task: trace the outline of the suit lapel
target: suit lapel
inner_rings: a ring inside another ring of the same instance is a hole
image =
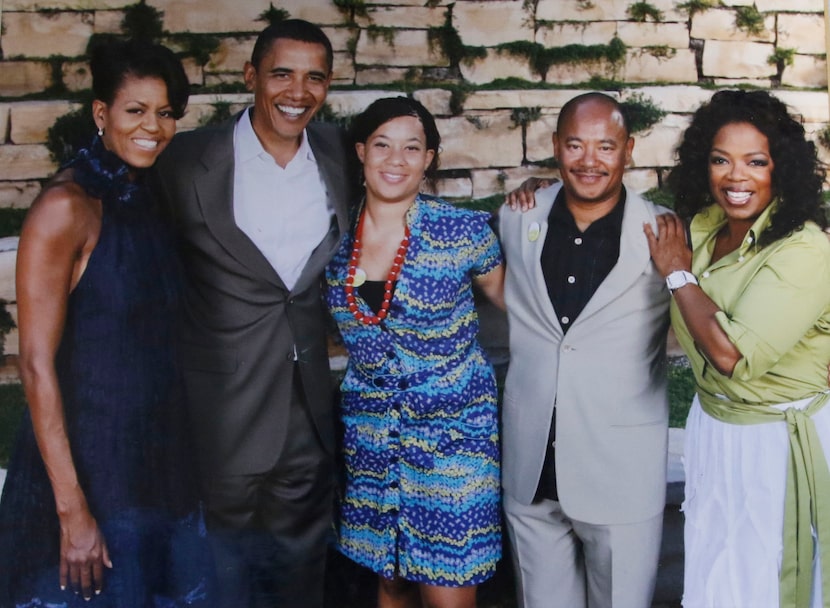
[[[622,222],[619,257],[616,264],[594,294],[576,320],[574,326],[578,325],[600,310],[630,288],[650,262],[650,255],[646,238],[643,232],[643,226],[645,222],[653,223],[653,218],[648,212],[645,202],[637,195],[628,191]]]
[[[520,231],[522,263],[528,274],[528,279],[532,287],[534,297],[529,304],[536,309],[537,314],[546,330],[557,336],[562,336],[563,332],[556,313],[550,300],[545,279],[542,272],[541,261],[542,252],[549,227],[548,222],[549,214],[558,193],[561,188],[561,184],[557,184],[551,187],[536,193],[536,205],[533,209],[521,214]],[[532,239],[538,229],[538,237]]]
[[[236,120],[229,121],[205,149],[201,159],[205,172],[194,179],[194,185],[206,224],[217,240],[236,260],[251,270],[252,273],[277,286],[286,289],[284,284],[264,255],[236,223],[233,210],[234,161],[233,135]]]

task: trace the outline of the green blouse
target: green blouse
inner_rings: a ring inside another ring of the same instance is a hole
[[[721,310],[717,315],[718,322],[742,355],[730,378],[720,374],[696,347],[675,303],[671,304],[672,325],[679,341],[691,362],[699,389],[713,395],[722,395],[731,401],[748,404],[771,404],[795,401],[827,389],[828,365],[830,361],[830,240],[818,226],[810,222],[791,235],[759,249],[756,241],[768,224],[776,203],[772,203],[756,220],[739,249],[728,254],[713,264],[711,259],[717,233],[727,220],[720,207],[713,205],[695,216],[691,224],[693,254],[692,271],[698,278],[701,287]]]

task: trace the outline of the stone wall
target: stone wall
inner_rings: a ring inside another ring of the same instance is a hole
[[[160,12],[164,42],[182,54],[195,93],[179,129],[196,128],[220,109],[238,110],[251,100],[241,85],[242,69],[269,9],[323,25],[335,48],[334,85],[328,103],[333,116],[353,116],[377,97],[410,92],[436,114],[443,139],[441,194],[455,199],[481,198],[511,190],[529,175],[550,175],[551,136],[557,113],[565,101],[588,88],[605,90],[624,101],[635,95],[652,101],[667,114],[661,121],[636,136],[633,162],[624,179],[638,192],[659,186],[674,159],[674,148],[694,109],[717,88],[747,85],[773,89],[802,119],[812,136],[829,123],[823,0],[650,0],[377,0],[205,0],[146,0],[146,5]],[[0,0],[0,207],[27,207],[56,166],[45,145],[47,132],[57,118],[77,108],[78,94],[91,84],[84,52],[92,35],[123,33],[125,17],[135,12],[134,0]],[[4,285],[2,297],[14,301],[13,285]],[[6,352],[16,353],[16,338],[12,334]],[[692,5],[713,7],[694,11],[684,8]],[[0,261],[11,269],[8,260],[13,248]],[[635,19],[638,7],[645,20]]]

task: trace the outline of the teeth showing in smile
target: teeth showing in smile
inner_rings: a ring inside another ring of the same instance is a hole
[[[277,105],[278,109],[282,112],[287,114],[291,116],[299,116],[305,112],[305,108],[299,107],[283,106],[285,105]]]
[[[726,197],[730,203],[735,204],[743,204],[747,202],[751,196],[751,192],[741,192],[726,190]]]
[[[154,140],[142,139],[133,139],[135,144],[143,149],[150,151],[154,150],[158,147],[158,142]]]

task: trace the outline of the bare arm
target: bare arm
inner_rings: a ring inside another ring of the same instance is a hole
[[[504,299],[504,281],[505,269],[504,264],[500,264],[486,274],[478,276],[474,280],[475,283],[493,304],[503,311],[506,310]]]
[[[544,178],[530,177],[523,182],[518,188],[508,193],[505,197],[505,204],[514,210],[520,210],[523,212],[527,211],[535,207],[535,194],[536,190],[547,187],[556,182],[558,180]]]
[[[103,566],[111,567],[104,539],[89,509],[74,466],[65,426],[64,411],[54,361],[64,327],[69,293],[79,279],[100,230],[100,209],[72,184],[50,186],[33,204],[23,228],[18,251],[16,278],[20,335],[20,370],[38,445],[53,489],[61,531],[60,548],[60,584],[63,589],[69,584],[88,598],[103,588]]]
[[[720,310],[698,285],[687,284],[674,292],[673,296],[680,312],[697,346],[719,373],[730,377],[742,355],[721,327],[715,316]],[[643,226],[648,241],[652,259],[658,271],[664,277],[676,270],[691,271],[692,253],[686,241],[685,227],[682,220],[673,214],[665,214],[657,217],[658,234],[656,236],[649,223]]]

